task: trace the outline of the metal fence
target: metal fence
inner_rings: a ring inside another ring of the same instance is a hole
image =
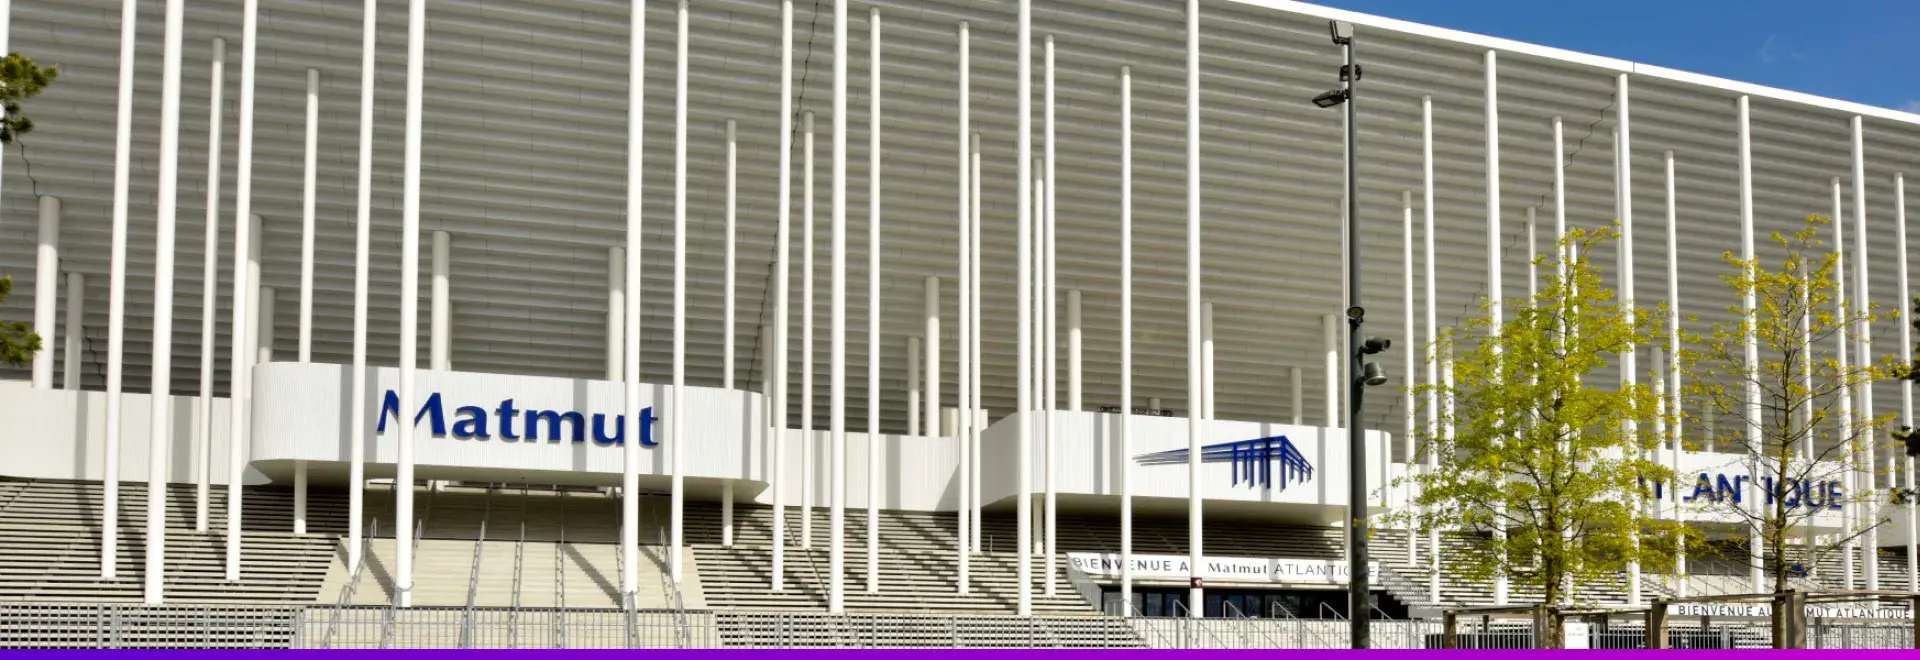
[[[485,648],[489,649],[712,648],[719,646],[712,612],[699,611],[568,608],[438,607],[395,608],[382,606],[343,607],[325,606],[302,609],[296,619],[291,648]]]
[[[288,648],[294,635],[298,607],[222,606],[138,606],[50,604],[0,604],[0,648],[69,648],[156,649],[179,648]]]

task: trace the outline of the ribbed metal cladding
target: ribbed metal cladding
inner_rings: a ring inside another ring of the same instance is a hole
[[[606,246],[623,241],[626,0],[432,0],[428,12],[423,229],[452,232],[453,366],[459,370],[583,377],[604,375]],[[1219,418],[1289,420],[1286,369],[1304,369],[1306,421],[1322,423],[1320,315],[1340,309],[1340,118],[1306,100],[1338,82],[1322,9],[1276,0],[1203,2],[1204,291],[1215,304]],[[1135,74],[1136,397],[1185,411],[1183,45],[1180,7],[1150,0],[1068,0],[1035,6],[1035,33],[1057,39],[1059,285],[1083,290],[1087,406],[1117,402],[1119,67]],[[983,136],[984,405],[1002,415],[1014,405],[1014,1],[893,1],[854,4],[848,155],[850,262],[865,263],[866,7],[877,4],[885,17],[884,225],[882,423],[889,432],[906,428],[906,337],[919,332],[923,276],[954,286],[956,23],[973,22],[974,119]],[[1390,337],[1402,326],[1400,190],[1420,190],[1420,98],[1434,97],[1439,314],[1444,324],[1474,312],[1487,282],[1482,45],[1361,23],[1361,187],[1370,328]],[[721,383],[725,121],[739,123],[738,383],[757,389],[769,367],[757,334],[770,319],[777,160],[778,2],[701,0],[691,5],[688,383]],[[296,336],[304,70],[318,67],[322,82],[314,360],[350,359],[359,5],[263,0],[254,206],[265,219],[264,283],[279,290],[276,343],[290,350]],[[63,198],[62,269],[88,274],[86,382],[99,388],[106,355],[106,282],[118,4],[113,0],[15,0],[12,42],[17,50],[64,69],[57,86],[27,106],[39,129],[6,158],[0,265],[18,284],[0,319],[31,318],[34,192]],[[1677,158],[1683,316],[1728,319],[1721,253],[1738,248],[1734,90],[1663,74],[1632,75],[1636,257],[1641,305],[1666,302],[1662,152]],[[1552,57],[1521,47],[1499,59],[1505,290],[1525,292],[1525,209],[1538,206],[1543,251],[1552,230],[1550,118],[1563,116],[1568,140],[1568,224],[1594,228],[1614,219],[1611,130],[1614,75],[1598,58]],[[1829,178],[1851,176],[1846,106],[1770,92],[1753,96],[1756,225],[1761,238],[1828,209]],[[186,20],[175,392],[197,392],[209,41],[225,35],[237,69],[239,2],[195,0]],[[663,380],[670,364],[673,4],[651,2],[642,379]],[[397,352],[398,226],[405,6],[383,1],[376,118],[370,363],[391,364]],[[128,281],[128,383],[146,383],[149,350],[161,0],[142,0]],[[1865,121],[1874,294],[1895,307],[1892,173],[1920,170],[1920,126],[1882,114]],[[796,107],[830,119],[830,7],[796,6]],[[850,392],[865,392],[865,299],[849,295]],[[230,242],[238,76],[228,75],[223,239]],[[1369,410],[1372,424],[1398,432],[1397,396]],[[824,219],[830,183],[823,147],[816,191]],[[230,303],[230,257],[221,258],[221,319]],[[957,297],[948,289],[943,320],[953,338]],[[1898,388],[1879,388],[1879,410],[1892,410]],[[867,400],[850,397],[850,418],[864,421]],[[862,293],[869,274],[854,267],[849,290]],[[1894,320],[1875,329],[1890,352]],[[820,294],[814,315],[825,326],[828,301]],[[814,409],[824,425],[826,387]],[[815,361],[827,360],[822,330]],[[1617,256],[1595,255],[1611,271]]]

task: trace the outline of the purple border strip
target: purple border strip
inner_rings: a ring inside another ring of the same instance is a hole
[[[608,660],[629,658],[638,653],[653,658],[677,660],[716,660],[773,654],[827,658],[853,653],[869,658],[926,659],[937,655],[965,655],[971,660],[1011,660],[1041,655],[1061,660],[1109,660],[1121,655],[1144,658],[1210,660],[1268,658],[1276,654],[1332,654],[1429,660],[1452,660],[1483,659],[1490,654],[1513,658],[1574,657],[1584,658],[1641,657],[1662,651],[1628,650],[1349,650],[1287,649],[1234,650],[980,649],[739,649],[667,650],[390,650],[29,650],[5,652],[7,660],[39,660],[43,658],[148,658],[154,660],[181,660],[200,657],[238,658],[255,655],[283,659],[292,656],[323,656],[395,657],[404,653],[411,660],[478,660],[486,655],[495,658],[542,658],[578,660]],[[1888,650],[1784,650],[1685,650],[1689,658],[1704,660],[1750,658],[1755,655],[1816,654],[1854,658],[1907,659],[1916,657],[1914,651]]]

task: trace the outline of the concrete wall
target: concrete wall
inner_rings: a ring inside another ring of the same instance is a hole
[[[103,479],[106,453],[106,392],[33,388],[26,381],[0,381],[0,418],[8,429],[6,441],[0,443],[0,474],[13,477],[48,479]],[[122,393],[119,454],[120,478],[124,481],[146,481],[149,468],[150,432],[154,398],[147,394]],[[165,457],[169,482],[195,483],[200,473],[195,462],[198,432],[203,427],[196,410],[197,396],[171,396],[169,400],[172,434]],[[212,399],[210,482],[218,485],[228,482],[229,400],[222,398]],[[265,481],[259,474],[249,474],[247,484]]]

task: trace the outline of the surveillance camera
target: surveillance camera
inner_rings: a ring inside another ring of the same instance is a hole
[[[1324,108],[1328,108],[1337,106],[1347,101],[1349,94],[1346,89],[1334,89],[1322,93],[1314,97],[1312,101],[1317,107]]]
[[[1360,349],[1363,354],[1375,354],[1386,351],[1391,345],[1391,341],[1385,338],[1369,336],[1365,339]]]

